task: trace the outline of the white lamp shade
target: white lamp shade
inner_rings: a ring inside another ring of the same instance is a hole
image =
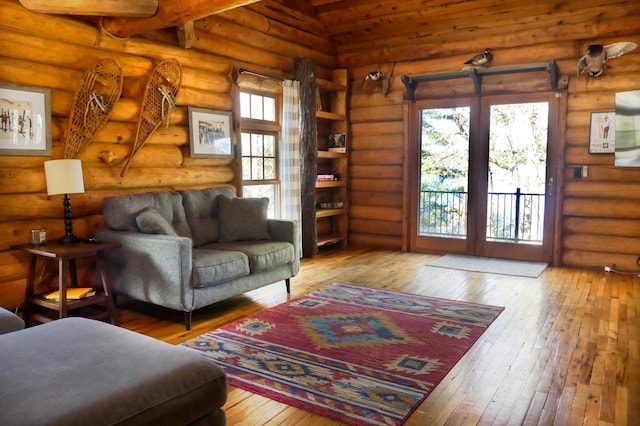
[[[61,159],[55,160],[45,161],[44,165],[47,190],[48,195],[85,193],[81,160],[77,159]]]

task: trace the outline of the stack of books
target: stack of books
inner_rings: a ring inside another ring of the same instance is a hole
[[[96,291],[92,288],[78,287],[71,288],[66,288],[66,300],[77,300],[95,295]],[[44,296],[48,300],[60,300],[60,291],[55,291]]]
[[[338,174],[318,174],[316,180],[319,182],[337,181],[341,181],[341,176]]]

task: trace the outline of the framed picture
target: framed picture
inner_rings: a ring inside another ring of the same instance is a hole
[[[328,150],[333,152],[346,153],[346,134],[342,133],[337,133],[328,135]]]
[[[615,153],[615,112],[611,111],[612,112],[591,112],[589,149],[589,153]]]
[[[50,89],[33,86],[25,86],[8,83],[0,82],[0,155],[41,156],[52,156],[51,112]]]
[[[192,158],[234,158],[234,146],[232,138],[232,113],[229,111],[221,111],[205,109],[193,107],[188,107],[190,134],[190,149]]]

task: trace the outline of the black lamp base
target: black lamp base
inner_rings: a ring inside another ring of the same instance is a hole
[[[81,239],[81,238],[74,235],[66,235],[58,239],[58,243],[59,242],[63,244],[70,244],[77,243],[82,240]]]
[[[71,244],[79,242],[81,239],[73,235],[72,224],[71,204],[68,194],[65,194],[63,202],[64,210],[65,236],[61,237],[58,241],[63,244]]]

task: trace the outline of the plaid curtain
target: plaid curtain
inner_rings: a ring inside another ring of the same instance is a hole
[[[296,220],[300,227],[302,223],[301,208],[301,190],[300,186],[301,176],[300,143],[300,112],[299,81],[291,80],[284,80],[283,85],[283,108],[282,131],[280,143],[280,172],[282,205],[281,214],[282,219]],[[302,247],[302,233],[299,231],[300,247]]]

